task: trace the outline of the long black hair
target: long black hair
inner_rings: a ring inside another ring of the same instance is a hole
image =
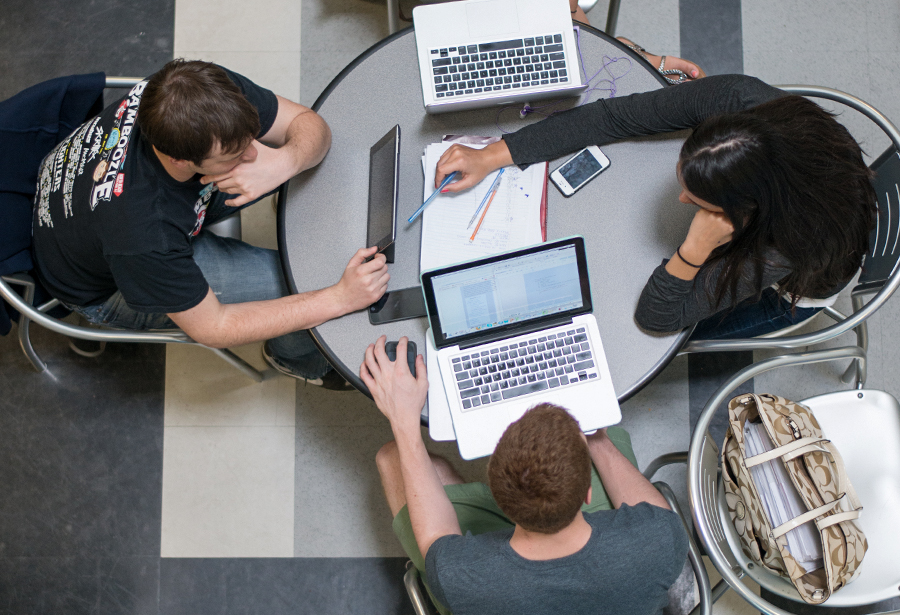
[[[789,95],[740,112],[708,118],[698,126],[682,146],[679,168],[684,186],[696,197],[722,208],[734,226],[733,240],[713,251],[704,268],[725,262],[713,291],[718,306],[728,291],[735,298],[739,279],[754,279],[761,295],[764,264],[774,250],[787,260],[792,272],[779,282],[781,290],[793,294],[792,305],[801,297],[826,297],[852,277],[861,265],[875,221],[877,201],[871,182],[872,173],[865,165],[859,145],[833,115],[805,98]]]

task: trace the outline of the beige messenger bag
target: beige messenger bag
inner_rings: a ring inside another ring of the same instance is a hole
[[[790,580],[806,603],[819,604],[855,578],[867,548],[866,538],[856,521],[863,509],[848,478],[840,454],[823,433],[810,408],[770,394],[743,394],[729,402],[729,427],[723,447],[722,463],[726,502],[730,516],[740,538],[743,552],[757,564]]]

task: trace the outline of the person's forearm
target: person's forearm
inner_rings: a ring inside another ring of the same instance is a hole
[[[424,558],[432,543],[442,536],[461,533],[459,523],[453,506],[448,498],[423,442],[419,425],[415,423],[402,428],[391,424],[398,447],[403,485],[413,532],[421,553]]]
[[[625,504],[632,506],[642,502],[646,502],[664,508],[670,508],[664,498],[656,489],[631,463],[615,446],[603,430],[587,437],[590,455],[600,477],[604,488],[615,508]]]
[[[228,304],[220,304],[211,291],[204,300],[207,305],[201,304],[202,312],[192,313],[192,311],[169,315],[194,340],[204,345],[217,348],[226,348],[270,339],[300,330],[312,328],[348,312],[334,286],[324,289],[270,300]]]
[[[298,115],[291,123],[287,129],[286,140],[281,148],[284,153],[288,154],[293,165],[293,171],[292,176],[319,164],[325,156],[331,146],[331,131],[326,122],[316,112],[308,111]]]
[[[591,145],[602,145],[624,139],[695,127],[706,118],[717,114],[739,111],[783,95],[784,93],[752,77],[725,75],[706,78],[680,85],[619,98],[603,99],[557,114],[503,137],[509,148],[513,161],[520,166],[557,158]]]

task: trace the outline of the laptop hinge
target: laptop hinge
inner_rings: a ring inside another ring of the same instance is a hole
[[[559,317],[557,318],[544,320],[515,328],[506,330],[492,334],[488,334],[459,345],[461,350],[481,345],[499,340],[506,339],[562,325],[573,324],[572,317]]]

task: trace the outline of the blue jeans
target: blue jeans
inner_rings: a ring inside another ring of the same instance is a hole
[[[220,303],[238,303],[276,299],[290,294],[283,277],[278,251],[255,247],[236,239],[220,237],[204,229],[192,241],[194,259]],[[83,315],[89,322],[127,329],[172,329],[178,326],[165,314],[137,312],[127,305],[121,293],[117,292],[102,304],[88,307],[71,306],[73,310]],[[274,356],[300,376],[313,379],[321,377],[330,369],[330,365],[318,349],[307,331],[301,330],[269,340],[269,346]],[[224,201],[232,195],[217,194],[207,211],[205,227],[254,203],[235,208],[225,205]]]
[[[773,288],[768,288],[763,291],[761,301],[747,300],[739,304],[732,311],[716,314],[699,322],[690,339],[699,340],[750,338],[769,333],[802,322],[819,312],[823,308],[797,308],[791,313],[790,302],[782,298]]]

